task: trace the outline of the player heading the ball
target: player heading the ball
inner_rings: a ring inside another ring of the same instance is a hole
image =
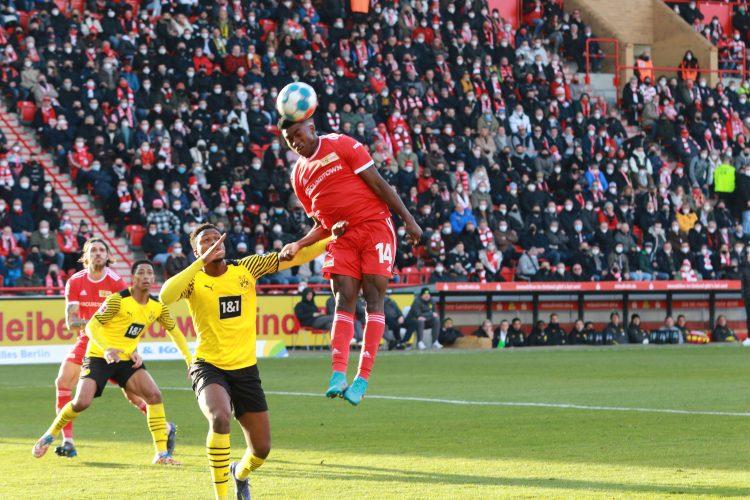
[[[288,146],[300,156],[291,173],[292,186],[304,209],[314,222],[313,228],[301,239],[285,246],[279,255],[282,260],[293,258],[301,248],[325,238],[336,221],[347,222],[346,234],[329,243],[322,271],[331,280],[336,306],[331,338],[332,370],[326,397],[342,397],[355,406],[363,399],[385,327],[384,314],[384,297],[393,271],[396,237],[391,216],[391,210],[404,222],[410,244],[418,245],[423,232],[394,189],[379,174],[366,147],[352,138],[341,134],[318,135],[312,120],[308,117],[298,121],[287,118],[283,113],[279,125]],[[360,288],[367,304],[367,317],[358,372],[351,386],[346,382],[350,342],[354,333],[354,312]],[[282,92],[277,99],[277,108],[286,110],[292,100]],[[290,117],[300,114],[290,110]]]

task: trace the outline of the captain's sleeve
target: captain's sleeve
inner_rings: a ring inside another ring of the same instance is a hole
[[[100,307],[95,314],[93,319],[97,320],[101,325],[105,325],[111,321],[117,314],[120,310],[122,297],[119,293],[115,293],[108,296],[104,303]]]
[[[359,174],[370,167],[374,165],[374,161],[364,145],[352,138],[345,135],[340,135],[336,142],[336,151],[338,155],[343,161],[355,174]]]
[[[279,260],[278,253],[274,252],[262,255],[254,255],[246,257],[238,261],[239,264],[247,269],[256,280],[265,275],[277,272],[279,265]]]

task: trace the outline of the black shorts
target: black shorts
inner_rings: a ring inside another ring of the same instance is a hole
[[[192,387],[197,397],[204,388],[211,384],[219,384],[229,393],[235,419],[247,412],[263,412],[269,410],[262,387],[258,369],[256,365],[235,370],[224,370],[202,360],[195,360],[190,369],[190,374],[192,381]]]
[[[125,388],[127,382],[135,372],[141,369],[145,369],[145,365],[142,365],[138,368],[134,368],[132,359],[109,364],[104,358],[94,357],[85,357],[81,369],[80,379],[91,379],[95,381],[97,386],[95,397],[100,397],[109,379],[117,383],[120,387]]]

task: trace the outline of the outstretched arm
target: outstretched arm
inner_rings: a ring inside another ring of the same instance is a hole
[[[420,243],[422,235],[422,230],[404,204],[393,187],[386,182],[375,168],[370,167],[358,174],[362,179],[382,201],[384,201],[392,211],[398,215],[404,223],[406,231],[409,236],[409,243],[416,246]]]
[[[308,246],[301,248],[291,260],[282,261],[280,260],[278,268],[279,271],[295,267],[315,259],[319,255],[324,252],[328,243],[333,238],[329,236],[329,237],[318,241]]]
[[[313,244],[331,235],[330,231],[326,230],[317,219],[313,217],[314,224],[311,230],[304,236],[295,242],[290,243],[284,246],[279,254],[279,261],[287,261],[291,259],[303,248]]]

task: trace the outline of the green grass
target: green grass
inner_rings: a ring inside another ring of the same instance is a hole
[[[313,498],[402,498],[559,497],[750,496],[750,474],[746,465],[750,452],[747,434],[750,417],[516,406],[482,406],[369,398],[358,408],[320,397],[269,394],[274,447],[267,463],[252,477],[255,498],[278,497]],[[706,346],[519,350],[513,351],[422,354],[380,354],[370,386],[370,394],[472,401],[529,402],[699,411],[750,412],[750,395],[747,373],[749,351],[738,347]],[[168,417],[179,425],[177,458],[184,462],[181,468],[158,468],[148,465],[153,453],[143,417],[111,386],[75,424],[79,458],[65,461],[51,451],[39,461],[30,456],[31,447],[53,418],[53,382],[57,366],[0,367],[0,396],[3,410],[0,419],[0,498],[130,498],[212,498],[203,445],[207,426],[190,391],[169,388],[188,388],[184,367],[178,362],[151,363],[149,369],[163,389]],[[329,372],[326,354],[260,361],[265,390],[322,393]],[[233,427],[233,457],[240,457],[244,447],[239,427]]]

